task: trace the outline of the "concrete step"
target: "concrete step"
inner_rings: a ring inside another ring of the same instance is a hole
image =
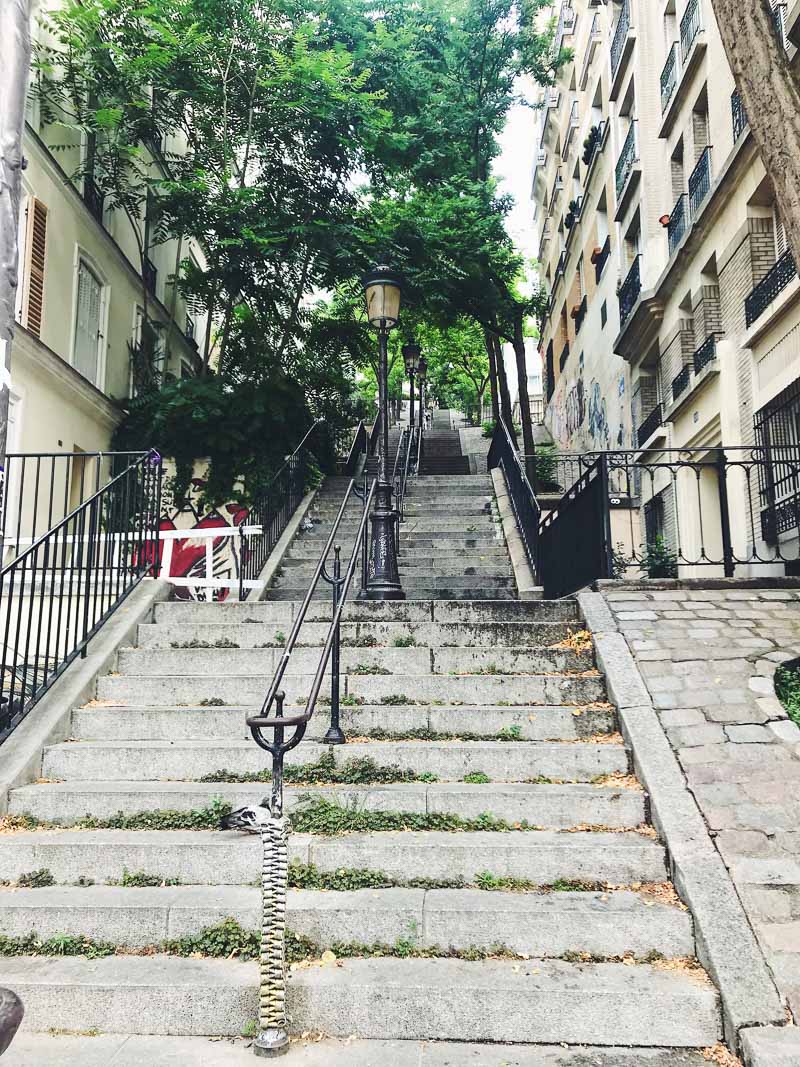
[[[398,602],[349,601],[344,607],[343,621],[468,623],[493,622],[539,622],[544,621],[577,622],[579,618],[576,600],[492,602],[481,601],[458,603],[408,599]],[[221,603],[188,601],[169,601],[155,605],[155,621],[160,622],[173,622],[180,627],[187,622],[224,624],[228,622],[245,622],[249,619],[263,622],[292,620],[300,606],[302,597],[293,605],[275,605],[267,602],[239,603],[234,601]],[[315,605],[306,616],[306,622],[329,620],[331,616],[330,606]]]
[[[562,781],[590,781],[598,776],[629,771],[626,748],[615,743],[496,741],[469,742],[401,741],[371,741],[331,747],[337,767],[357,758],[371,758],[382,766],[396,766],[421,773],[433,773],[443,781],[460,782],[467,773],[482,772],[494,781],[521,782],[541,776]],[[153,781],[162,780],[193,781],[222,769],[253,774],[267,766],[267,759],[253,742],[191,740],[178,741],[75,741],[49,746],[44,749],[42,777],[57,780],[105,781],[122,780]],[[329,747],[312,741],[296,747],[286,755],[287,766],[314,762],[327,752]]]
[[[420,584],[413,580],[403,582],[403,588],[408,596],[423,597],[452,601],[459,600],[474,601],[484,595],[485,599],[513,601],[517,595],[515,586],[503,587],[493,580],[476,578],[472,581],[481,582],[479,586],[455,588],[447,584],[436,585]],[[266,592],[267,599],[274,602],[296,601],[307,593],[307,586],[287,586],[279,585],[279,587],[270,587]],[[326,592],[315,592],[312,599],[317,603],[330,601],[330,594]],[[440,579],[444,584],[448,579]]]
[[[341,623],[340,634],[343,647],[354,646],[367,649],[393,646],[393,642],[411,637],[420,646],[444,649],[490,647],[495,650],[511,646],[545,648],[563,641],[578,625],[565,622],[454,623],[408,622],[345,622]],[[265,622],[259,625],[231,621],[231,616],[226,617],[228,621],[199,623],[180,622],[148,623],[139,625],[136,642],[137,647],[151,649],[169,649],[175,643],[186,644],[194,641],[210,647],[218,640],[225,640],[242,649],[260,647],[272,643],[282,647],[292,626],[289,613],[280,627],[277,622]],[[296,647],[321,647],[328,635],[329,622],[306,622],[300,631]],[[365,639],[374,638],[375,646],[362,644]]]
[[[294,972],[288,986],[287,1008],[295,1031],[313,1030],[341,1036],[357,1033],[366,1037],[512,1042],[596,1042],[700,1047],[713,1045],[720,1036],[719,1006],[714,988],[684,974],[647,965],[571,964],[553,960],[467,962],[459,960],[343,960],[338,967],[311,967]],[[239,1034],[257,1013],[258,965],[232,960],[125,956],[104,958],[4,959],[0,965],[0,983],[18,993],[26,1005],[26,1029],[74,1028],[76,1004],[80,1003],[82,1027],[103,1031],[146,1032],[180,1035]]]
[[[616,726],[612,707],[537,706],[533,709],[498,706],[473,707],[469,706],[381,705],[360,705],[340,707],[341,726],[351,736],[367,735],[379,730],[398,733],[423,729],[449,734],[470,733],[490,738],[502,730],[516,726],[522,739],[531,741],[574,740],[611,732]],[[78,739],[111,740],[168,740],[201,739],[249,740],[251,736],[244,720],[253,712],[253,707],[187,707],[107,706],[91,705],[73,711],[71,736]],[[305,740],[320,740],[328,727],[328,718],[321,706],[308,725]],[[286,707],[289,713],[297,709]]]
[[[399,568],[404,587],[410,580],[432,583],[439,580],[448,582],[451,577],[493,578],[497,577],[509,579],[513,574],[510,558],[486,560],[482,560],[474,556],[470,559],[456,560],[449,558],[444,563],[432,557],[426,558],[410,552],[401,554],[399,558]],[[284,561],[279,572],[279,577],[297,583],[311,584],[317,560],[295,558]],[[321,589],[330,595],[330,586],[321,582]]]
[[[486,599],[492,593],[501,593],[509,589],[515,588],[513,575],[438,575],[434,573],[407,573],[402,557],[399,566],[403,589],[407,597],[422,595],[431,597],[437,589],[453,590],[463,594],[471,592],[473,599],[480,599],[483,593]],[[310,571],[304,583],[302,574],[293,569],[286,572],[275,580],[274,587],[280,589],[301,586],[304,593],[310,583]],[[321,582],[317,590],[329,600],[331,597],[330,587]],[[358,592],[358,585],[356,581],[354,592]]]
[[[384,672],[403,675],[452,674],[526,674],[580,672],[594,667],[592,658],[566,650],[540,649],[476,649],[456,648],[435,650],[422,644],[406,648],[342,648],[340,667],[342,674]],[[224,648],[184,648],[123,650],[119,652],[117,670],[122,674],[214,675],[228,672],[232,675],[270,674],[277,668],[284,654],[281,647],[269,648],[236,649]],[[290,667],[296,673],[314,673],[318,667],[322,649],[316,647],[294,649],[291,656]]]
[[[406,514],[415,515],[419,513],[435,515],[440,514],[454,514],[465,515],[482,514],[491,510],[491,504],[494,498],[490,492],[465,494],[455,494],[443,492],[437,492],[435,499],[429,499],[425,493],[415,494],[406,493],[404,507]],[[330,522],[337,517],[341,502],[330,500],[313,505],[308,513],[314,522],[318,516],[325,516]],[[345,509],[345,515],[351,518],[358,515],[359,520],[363,509],[359,506]]]
[[[467,534],[480,531],[484,532],[493,530],[496,525],[490,515],[484,512],[464,517],[450,512],[450,516],[425,515],[418,517],[409,517],[402,525],[404,534],[427,531],[434,534],[449,532],[453,534]],[[342,537],[350,536],[351,542],[360,521],[345,516],[337,530]],[[333,525],[333,520],[314,522],[314,532],[329,535]]]
[[[346,805],[357,805],[359,810],[456,813],[465,818],[476,818],[487,813],[515,824],[527,819],[543,829],[560,830],[583,826],[604,826],[616,829],[631,829],[643,824],[645,817],[644,793],[620,787],[576,784],[562,785],[495,784],[479,786],[462,783],[402,783],[380,786],[286,787],[286,811],[291,811],[300,799],[313,794]],[[144,811],[190,811],[207,807],[215,798],[222,798],[234,808],[259,803],[269,787],[265,784],[117,781],[90,780],[33,784],[11,791],[8,808],[12,814],[28,814],[42,821],[71,825],[89,814],[99,819],[108,819],[120,813],[133,814]]]
[[[287,925],[292,932],[309,938],[324,948],[335,942],[392,945],[404,938],[419,946],[458,949],[502,945],[518,953],[547,959],[578,951],[606,958],[631,954],[641,959],[654,951],[671,958],[695,955],[692,923],[688,912],[630,891],[590,892],[511,893],[476,890],[386,888],[343,892],[288,890]],[[231,917],[247,930],[261,929],[261,889],[255,886],[183,886],[144,888],[58,886],[40,889],[20,889],[7,894],[0,915],[0,934],[18,938],[32,932],[44,940],[60,934],[83,936],[136,949],[191,935]]]
[[[666,860],[663,846],[638,833],[533,831],[420,832],[402,831],[347,834],[335,837],[292,833],[289,839],[289,858],[329,871],[344,868],[370,868],[400,880],[419,878],[473,881],[484,870],[497,877],[525,878],[543,887],[561,881],[607,882],[619,886],[666,880]],[[81,877],[99,882],[121,879],[125,870],[178,879],[185,884],[232,885],[259,884],[262,852],[260,837],[233,831],[91,830],[57,829],[0,834],[0,880],[15,881],[24,873],[46,868],[58,883],[74,883]]]
[[[375,1067],[378,1063],[397,1067],[539,1067],[708,1067],[708,1060],[698,1051],[671,1049],[551,1045],[495,1045],[471,1043],[362,1040],[332,1038],[320,1040],[315,1037],[306,1041],[300,1039],[292,1045],[292,1067]],[[29,1033],[22,1031],[5,1055],[4,1067],[27,1067],[45,1063],[50,1067],[106,1067],[113,1062],[114,1067],[176,1067],[252,1067],[253,1053],[249,1039],[99,1034],[90,1037],[68,1034]]]
[[[367,703],[413,703],[439,701],[449,703],[496,704],[501,701],[528,707],[538,704],[582,705],[605,700],[605,685],[600,677],[547,675],[469,676],[416,675],[401,679],[393,676],[351,674],[343,676],[341,695],[353,697]],[[111,703],[160,706],[179,704],[194,706],[210,703],[257,705],[261,703],[267,692],[271,679],[262,675],[210,675],[195,677],[166,675],[112,675],[100,677],[97,682],[97,699]],[[314,680],[313,674],[285,674],[281,684],[289,703],[300,703],[308,697]]]

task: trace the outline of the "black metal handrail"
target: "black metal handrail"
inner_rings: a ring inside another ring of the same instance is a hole
[[[678,42],[674,42],[669,50],[665,64],[662,70],[660,81],[661,91],[661,100],[662,114],[666,111],[677,86],[679,70],[678,55]]]
[[[789,284],[798,275],[791,249],[787,249],[761,281],[754,288],[745,300],[745,314],[747,327],[751,326],[763,313],[766,309]]]
[[[276,818],[283,812],[283,764],[285,755],[302,741],[308,724],[314,713],[328,663],[334,648],[338,649],[341,617],[360,552],[366,554],[366,526],[378,482],[373,480],[368,490],[361,495],[355,481],[351,480],[347,487],[335,521],[315,568],[307,591],[295,618],[282,655],[259,714],[248,718],[247,724],[256,743],[273,757],[271,794],[261,802]],[[284,715],[285,694],[280,688],[315,591],[321,577],[332,585],[334,604],[333,614],[309,695],[303,711],[292,715]],[[334,544],[351,494],[363,499],[362,515],[344,576],[340,572],[338,545],[334,555],[334,573],[329,575],[326,568],[328,557]],[[326,737],[329,742],[340,743],[344,740],[339,723],[339,677],[338,664],[333,664],[331,675],[331,725]],[[283,732],[293,727],[293,734],[287,739]],[[272,730],[271,740],[264,736],[263,730]],[[362,565],[362,584],[365,570]]]
[[[342,466],[342,473],[350,477],[355,476],[359,461],[361,456],[367,453],[369,445],[368,436],[364,422],[361,420],[356,428],[347,458]]]
[[[369,435],[368,450],[368,456],[375,456],[377,452],[381,429],[381,418],[380,413],[377,414]]]
[[[159,526],[162,472],[161,456],[153,451],[142,455],[77,506],[0,571],[0,626],[2,630],[2,673],[0,677],[0,741],[4,740],[77,656],[85,656],[88,643],[111,614],[145,576],[159,573]]]
[[[523,542],[527,558],[534,575],[538,575],[539,527],[541,512],[535,491],[530,482],[521,458],[502,416],[497,420],[487,459],[487,468],[491,470],[499,467],[503,471],[518,529]]]
[[[700,156],[688,180],[689,200],[692,219],[695,220],[701,205],[711,189],[711,146],[706,146]]]
[[[679,244],[686,232],[687,228],[687,198],[684,192],[678,198],[670,214],[669,221],[667,227],[669,254],[671,255]]]

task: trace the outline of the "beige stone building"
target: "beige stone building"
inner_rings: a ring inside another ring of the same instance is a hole
[[[539,127],[540,150],[532,188],[541,230],[541,270],[552,297],[540,344],[546,378],[546,423],[563,449],[634,448],[641,463],[666,464],[682,448],[697,458],[712,447],[761,446],[771,454],[772,466],[738,472],[729,488],[732,527],[737,555],[792,538],[796,547],[800,501],[796,459],[800,448],[800,285],[769,180],[757,152],[726,58],[709,0],[633,0],[603,4],[576,1],[561,8],[559,23],[574,55],[546,100]],[[715,541],[717,530],[699,531],[691,493],[713,510],[718,487],[707,468],[680,480],[665,465],[638,487],[649,539],[658,532],[674,545]],[[793,57],[800,20],[800,5],[776,4],[774,29]],[[584,136],[597,127],[596,145],[583,150]]]
[[[74,183],[68,178],[91,147],[63,127],[44,125],[33,97],[28,109],[24,148],[27,165],[23,178],[17,323],[13,344],[8,453],[78,453],[108,450],[113,430],[123,415],[120,403],[132,396],[135,388],[130,348],[140,337],[145,291],[148,317],[164,327],[159,331],[160,371],[179,377],[197,373],[205,340],[205,322],[192,315],[170,282],[181,259],[189,257],[202,264],[202,252],[184,242],[180,251],[172,240],[149,249],[144,267],[131,226],[121,212],[107,210],[90,180]],[[13,535],[19,504],[21,470],[10,460],[5,533]],[[147,146],[155,173],[163,166],[161,149],[176,149],[175,143]],[[75,465],[70,496],[80,496],[81,470]],[[33,35],[44,33],[37,19],[43,5],[34,5]],[[23,505],[23,512],[30,512],[32,499]],[[29,516],[23,524],[27,532],[32,527]],[[166,344],[169,319],[174,322]],[[24,495],[33,493],[30,479]]]

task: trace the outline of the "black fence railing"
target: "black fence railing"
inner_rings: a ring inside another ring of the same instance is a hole
[[[547,597],[567,595],[597,579],[607,577],[673,578],[701,573],[705,577],[735,577],[738,566],[748,575],[753,567],[783,565],[795,572],[800,562],[800,442],[796,439],[780,447],[748,446],[694,449],[660,449],[649,459],[632,450],[601,453],[584,457],[583,463],[592,462],[540,526],[540,577]],[[605,480],[604,490],[597,489],[589,475]],[[630,506],[611,515],[625,497]],[[598,507],[604,512],[602,522],[598,517]]]
[[[621,61],[625,45],[630,29],[630,6],[628,0],[624,0],[614,31],[610,52],[610,58],[612,77],[615,76]]]
[[[637,432],[637,440],[639,447],[643,447],[648,440],[663,423],[663,418],[662,405],[659,403],[652,409],[639,426]]]
[[[68,513],[0,570],[0,627],[2,631],[2,674],[0,678],[0,741],[4,741],[70,663],[85,653],[89,642],[110,615],[144,577],[158,573],[162,462],[157,452],[142,454]]]
[[[670,215],[667,227],[669,254],[671,255],[679,244],[686,232],[687,226],[687,199],[686,194],[681,194],[675,204]]]
[[[539,526],[541,514],[535,491],[528,478],[524,465],[524,460],[520,456],[502,417],[498,421],[493,435],[488,455],[487,470],[499,468],[503,471],[518,529],[524,545],[527,559],[534,575],[538,575],[538,548]]]
[[[83,199],[89,210],[96,220],[102,224],[103,220],[104,206],[104,196],[92,178],[88,176],[83,180]]]
[[[734,144],[738,141],[742,134],[749,124],[749,120],[740,93],[735,89],[731,96],[731,104],[733,135]]]
[[[712,334],[694,351],[692,359],[695,374],[699,374],[702,370],[716,358],[716,335]]]
[[[672,391],[673,401],[677,400],[688,388],[691,376],[691,364],[686,364],[673,379],[671,387]]]
[[[791,249],[787,249],[763,279],[754,288],[745,301],[745,314],[747,327],[751,326],[763,313],[769,305],[789,284],[798,275]]]
[[[626,323],[640,295],[642,286],[641,279],[641,253],[634,258],[628,273],[619,290],[618,296],[621,327]]]
[[[539,532],[539,580],[543,585],[545,599],[556,599],[570,594],[601,577],[611,576],[612,556],[606,456],[601,455],[580,477],[542,521]]]
[[[706,146],[702,152],[688,180],[689,203],[692,219],[695,220],[702,204],[711,189],[711,146]]]
[[[620,201],[634,167],[639,158],[637,138],[637,120],[633,120],[630,124],[615,170],[615,184],[617,201]]]
[[[302,500],[306,491],[309,471],[309,460],[312,454],[308,444],[318,427],[322,425],[322,420],[316,420],[283,465],[273,477],[267,488],[256,496],[248,511],[247,519],[240,530],[239,558],[239,600],[244,599],[245,589],[250,587],[247,583],[256,582],[270,555]],[[260,527],[260,533],[246,533],[247,527]]]
[[[662,113],[666,111],[677,86],[679,73],[678,42],[674,42],[670,48],[660,77]]]
[[[369,437],[364,422],[360,421],[355,430],[348,431],[350,439],[348,445],[346,440],[341,443],[346,446],[337,450],[337,454],[340,458],[340,465],[341,473],[351,478],[355,476],[361,456],[367,454],[369,446]]]
[[[703,27],[700,0],[689,0],[685,11],[680,23],[681,52],[684,63],[699,33]]]

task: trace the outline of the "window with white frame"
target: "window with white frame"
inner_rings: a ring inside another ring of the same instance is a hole
[[[81,257],[78,264],[77,289],[73,351],[73,364],[76,370],[96,386],[101,386],[104,300],[104,285],[85,260]]]

